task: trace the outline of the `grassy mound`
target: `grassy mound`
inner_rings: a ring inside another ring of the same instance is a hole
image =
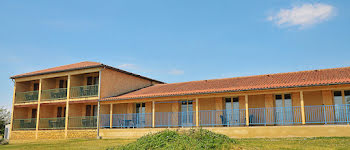
[[[221,134],[217,134],[207,130],[201,129],[191,129],[183,132],[168,130],[163,131],[153,134],[149,134],[140,138],[136,141],[132,143],[119,147],[110,149],[127,150],[140,150],[140,149],[144,150],[165,149],[178,150],[199,149],[197,150],[206,149],[227,149],[231,148],[235,141],[227,136]]]

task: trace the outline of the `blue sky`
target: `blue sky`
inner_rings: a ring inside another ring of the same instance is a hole
[[[349,52],[350,48],[350,1],[336,0],[314,0],[310,1],[290,0],[270,0],[242,1],[222,0],[218,1],[196,0],[178,0],[174,1],[154,0],[147,1],[143,0],[79,1],[41,1],[0,1],[0,49],[2,57],[0,61],[1,70],[0,79],[0,106],[11,107],[13,83],[8,78],[12,75],[83,61],[95,61],[103,63],[169,83],[187,81],[252,75],[350,66]]]

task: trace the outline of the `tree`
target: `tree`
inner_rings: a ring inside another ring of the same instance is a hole
[[[6,125],[10,123],[10,111],[7,109],[3,107],[0,107],[0,135],[3,135],[4,134],[5,126]]]

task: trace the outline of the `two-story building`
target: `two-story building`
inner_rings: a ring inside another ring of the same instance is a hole
[[[201,127],[233,137],[282,137],[305,136],[350,136],[350,67],[307,71],[240,77],[165,84],[166,83],[138,75],[96,62],[82,62],[18,75],[10,77],[15,83],[13,101],[13,109],[11,125],[11,139],[15,140],[24,139],[57,139],[91,137],[114,138],[124,138],[139,137],[147,133],[159,131],[168,128],[172,129]]]

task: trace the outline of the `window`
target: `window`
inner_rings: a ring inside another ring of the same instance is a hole
[[[66,107],[57,107],[57,116],[58,118],[63,117],[65,117]]]
[[[33,87],[33,91],[38,91],[39,89],[39,83],[34,83]]]
[[[32,113],[31,118],[36,118],[37,116],[37,109],[32,109]]]
[[[334,93],[334,105],[339,105],[343,104],[342,96],[342,92],[340,91],[334,91],[333,95]]]
[[[99,84],[99,77],[87,77],[87,85],[95,85]]]
[[[86,105],[86,116],[91,116],[91,105]]]
[[[346,90],[348,91],[344,91],[345,101],[346,104],[350,104],[350,90]]]
[[[97,105],[86,105],[86,116],[97,116],[97,111],[98,113],[97,107],[98,109]]]
[[[67,80],[59,80],[59,88],[67,88]]]
[[[87,77],[87,85],[92,85],[92,77]]]

